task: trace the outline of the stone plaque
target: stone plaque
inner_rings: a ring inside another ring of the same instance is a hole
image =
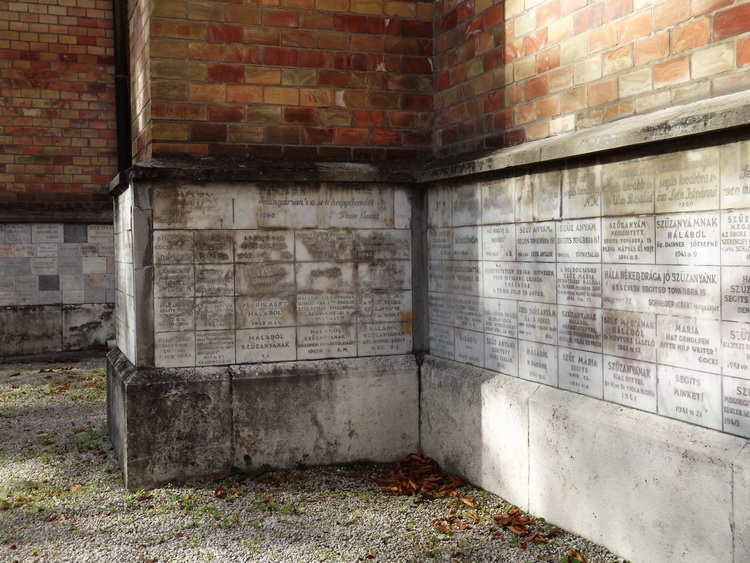
[[[259,295],[288,294],[294,292],[294,269],[291,264],[277,263],[270,263],[266,264],[235,264],[236,279],[235,290],[235,295]]]
[[[515,182],[514,178],[508,178],[487,182],[479,182],[482,198],[482,224],[511,223],[515,221]]]
[[[296,298],[297,324],[302,325],[348,324],[356,322],[356,294],[350,293],[300,294]]]
[[[238,363],[278,362],[295,360],[297,352],[296,345],[296,328],[268,328],[264,329],[236,330],[236,359]]]
[[[339,188],[328,204],[328,211],[330,215],[330,227],[366,229],[392,228],[394,224],[393,196],[391,188],[353,188],[345,189]],[[320,223],[311,226],[319,226]]]
[[[678,367],[658,365],[659,414],[717,430],[722,430],[722,387],[721,376]]]
[[[412,313],[412,291],[387,291],[385,292],[370,292],[363,294],[357,295],[357,314],[360,322],[390,322],[407,320],[411,319]],[[433,294],[430,294],[431,304]],[[432,307],[429,312],[432,313]]]
[[[601,309],[564,306],[558,305],[558,342],[561,347],[602,353],[602,314]]]
[[[195,333],[191,331],[184,332],[168,332],[155,334],[155,367],[159,368],[178,367],[191,367],[195,365]]]
[[[600,216],[601,210],[601,195],[599,186],[601,185],[601,166],[595,165],[576,168],[567,168],[563,170],[562,189],[562,218],[579,218]]]
[[[750,438],[750,382],[746,379],[741,379],[725,376],[723,378],[723,431],[749,438]]]
[[[407,290],[411,289],[412,278],[411,273],[411,261],[374,261],[372,262],[361,262],[357,264],[357,282],[359,291],[386,290]],[[473,273],[467,274],[463,271],[466,263],[462,262],[454,262],[457,282],[461,281],[465,275],[473,276]]]
[[[54,275],[58,273],[57,262],[57,258],[31,258],[30,266],[32,275]]]
[[[242,230],[235,232],[234,249],[236,263],[247,263],[288,262],[294,260],[294,231],[268,231],[262,230],[250,231]]]
[[[555,222],[545,222],[543,223],[530,223],[520,224],[516,226],[516,258],[518,261],[541,262],[556,262],[555,229]]]
[[[556,303],[556,276],[554,265],[541,265],[514,263],[510,262],[502,263],[483,262],[484,272],[484,296],[491,297],[550,303]]]
[[[60,275],[59,289],[67,291],[68,290],[80,290],[84,289],[84,275]]]
[[[652,313],[642,313],[607,310],[603,310],[602,316],[604,353],[609,355],[629,358],[654,363],[656,362],[656,315]]]
[[[194,270],[192,265],[156,265],[154,268],[154,298],[191,297],[194,295],[195,286],[194,277]]]
[[[411,260],[411,232],[407,230],[363,230],[357,231],[355,251],[355,258],[360,261],[365,260]]]
[[[230,296],[234,294],[234,267],[230,264],[200,264],[195,266],[195,296]]]
[[[517,304],[518,310],[518,338],[541,343],[556,345],[558,341],[557,334],[557,305],[528,303],[520,302]]]
[[[358,356],[405,354],[412,351],[412,327],[411,322],[395,323],[366,323],[358,326]]]
[[[108,273],[107,262],[107,258],[98,256],[82,256],[82,273],[87,274],[91,274]]]
[[[750,277],[750,273],[747,268],[733,267],[725,267],[721,269],[721,282],[722,286],[721,297],[721,318],[724,320],[730,320],[747,322],[750,318]]]
[[[428,260],[428,287],[430,292],[443,292],[447,293],[453,291],[456,286],[453,262],[442,260]]]
[[[401,229],[408,230],[411,228],[413,203],[412,202],[411,191],[407,189],[402,188],[400,189],[394,189],[394,222],[393,227],[396,229]]]
[[[603,218],[602,262],[652,264],[656,263],[655,229],[655,217],[628,217],[626,218]]]
[[[655,212],[659,213],[683,211],[694,211],[715,210],[719,209],[720,185],[720,167],[719,148],[713,147],[696,150],[688,151],[659,157],[656,178],[656,197]]]
[[[431,260],[451,260],[453,257],[453,230],[449,228],[437,228],[427,230],[427,237],[428,253]]]
[[[292,226],[303,228],[329,227],[328,218],[331,198],[327,190],[323,188],[319,189],[311,186],[281,185],[277,187],[261,187],[254,193],[239,193],[236,205],[245,210],[247,216],[252,216],[258,228],[288,228]]]
[[[454,296],[443,293],[429,292],[429,320],[430,324],[435,323],[450,326],[454,326],[455,322],[453,308]]]
[[[196,331],[195,343],[196,366],[206,366],[228,364],[235,363],[235,332],[232,330],[213,330],[209,331]]]
[[[723,366],[722,370],[723,374],[750,380],[750,325],[744,323],[722,322],[721,328],[723,355],[722,353]]]
[[[658,347],[657,358],[660,364],[690,368],[705,372],[720,374],[721,370],[720,360],[721,342],[720,321],[700,318],[659,316],[657,336]]]
[[[560,263],[557,267],[557,303],[562,304],[600,308],[602,304],[602,269],[600,264],[566,264]]]
[[[154,229],[216,229],[233,228],[235,214],[247,215],[246,211],[241,207],[236,210],[230,191],[215,186],[209,187],[194,186],[196,187],[159,187],[154,189],[153,202],[153,211]]]
[[[486,333],[515,339],[518,335],[518,306],[516,301],[510,300],[488,298],[484,298],[484,318],[483,331]]]
[[[87,242],[97,244],[113,244],[114,234],[114,227],[111,225],[87,225]]]
[[[14,257],[14,245],[10,244],[0,244],[0,258],[7,258]]]
[[[482,297],[457,295],[453,297],[453,308],[456,327],[479,332],[483,330],[483,302]]]
[[[483,333],[455,328],[455,360],[464,363],[480,367],[484,367],[484,337]]]
[[[296,321],[295,306],[295,298],[291,296],[276,295],[268,295],[264,296],[245,296],[237,297],[235,305],[237,328],[285,327],[294,326]]]
[[[84,243],[80,245],[80,247],[82,256],[100,256],[99,247],[97,244],[92,244]]]
[[[603,188],[602,210],[604,216],[654,214],[654,168],[659,166],[655,158],[647,158],[602,165],[602,176]]]
[[[212,330],[235,329],[235,311],[234,307],[235,303],[233,297],[205,297],[195,299],[195,328],[198,330]]]
[[[36,257],[41,258],[57,258],[59,255],[59,245],[55,243],[43,243],[36,245]]]
[[[3,224],[1,225],[0,226],[0,244],[5,243],[5,225]]]
[[[697,214],[670,215],[656,218],[656,229],[657,247],[656,254],[658,264],[720,265],[720,258],[719,213],[714,213]]]
[[[656,368],[655,364],[628,359],[624,359],[605,355],[603,376],[604,386],[604,391],[603,395],[605,400],[655,413],[657,406],[657,397],[656,393],[657,385]]]
[[[746,211],[723,211],[721,218],[721,265],[726,266],[732,265],[739,266],[747,266],[750,262],[750,212]]]
[[[336,291],[352,293],[355,291],[355,267],[354,263],[319,262],[295,263],[297,289],[301,292],[331,292]]]
[[[485,353],[484,364],[485,368],[507,375],[518,377],[518,342],[516,339],[493,335],[494,334],[485,334],[484,339],[484,349]]]
[[[202,264],[225,264],[233,262],[233,234],[229,231],[197,231],[195,234],[195,262]]]
[[[32,244],[13,244],[13,256],[17,258],[30,258],[36,256],[36,245]]]
[[[312,230],[310,231],[296,231],[295,238],[296,261],[353,261],[354,259],[355,234],[351,231],[335,231]]]
[[[451,226],[452,195],[453,191],[451,186],[442,185],[430,190],[427,197],[428,201],[428,224],[430,229],[433,229]]]
[[[750,207],[750,143],[746,141],[722,147],[721,162],[722,175],[720,200],[722,209],[738,209]]]
[[[531,175],[530,180],[533,193],[532,197],[533,205],[533,220],[538,221],[542,221],[560,218],[561,212],[561,175],[560,171],[551,171],[553,172],[540,173]]]
[[[154,264],[191,264],[195,261],[193,232],[189,231],[154,231],[153,240]]]
[[[15,244],[28,244],[32,242],[31,233],[31,225],[27,224],[15,224],[11,223],[6,225],[5,230],[5,242]]]
[[[455,227],[460,226],[479,225],[481,218],[481,190],[478,184],[469,184],[451,189],[452,197],[452,206],[451,225]]]
[[[603,355],[599,354],[577,350],[560,348],[558,360],[559,368],[559,388],[597,398],[603,398]]]
[[[482,259],[482,229],[479,227],[461,227],[453,229],[453,259],[458,260],[469,260],[473,261]]]
[[[520,340],[519,345],[519,377],[523,379],[556,387],[558,386],[558,359],[557,357],[558,347],[556,346]]]
[[[31,234],[31,243],[64,243],[64,229],[62,224],[33,224]]]
[[[429,340],[430,354],[446,359],[453,360],[455,356],[455,328],[451,326],[446,326],[434,324],[430,324],[429,329]]]
[[[516,230],[513,225],[484,226],[482,230],[483,252],[482,260],[495,261],[508,261],[512,262],[516,260],[516,250],[515,234]]]
[[[357,355],[356,325],[326,325],[324,326],[307,326],[297,327],[297,355],[299,360],[312,359],[334,358],[353,357]]]
[[[573,220],[565,220],[557,223],[557,235],[556,242],[557,260],[563,262],[581,262],[586,263],[593,262],[597,263],[602,260],[600,218],[593,219]]]
[[[449,293],[481,296],[482,288],[482,262],[478,261],[455,261],[451,264],[452,270],[452,282],[446,289]]]
[[[172,299],[154,299],[154,328],[155,332],[166,332],[189,331],[195,328],[193,313],[194,309],[194,300],[189,298],[176,298]]]

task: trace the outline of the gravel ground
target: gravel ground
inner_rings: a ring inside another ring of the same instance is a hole
[[[624,561],[604,548],[531,516],[528,523],[502,498],[466,485],[455,491],[457,496],[431,500],[386,494],[372,479],[393,469],[388,465],[369,465],[304,468],[290,472],[273,472],[249,465],[244,473],[187,483],[170,483],[159,489],[130,493],[125,490],[106,434],[104,357],[19,364],[0,364],[0,561],[136,561],[140,562],[175,561],[317,562],[322,561],[479,561],[585,563]],[[505,521],[512,517],[523,523],[513,529]]]

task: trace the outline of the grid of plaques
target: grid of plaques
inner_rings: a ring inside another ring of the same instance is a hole
[[[428,221],[430,344],[431,354],[750,438],[750,180],[750,149],[742,143],[627,161],[614,162],[455,187],[444,186],[430,193]]]
[[[356,189],[280,187],[274,188],[216,186],[208,191],[187,188],[157,192],[154,207],[155,230],[153,234],[155,366],[180,367],[401,354],[412,351],[410,205],[406,191],[385,187]]]
[[[0,223],[0,306],[112,303],[115,299],[114,288],[114,238],[112,225],[61,223]]]

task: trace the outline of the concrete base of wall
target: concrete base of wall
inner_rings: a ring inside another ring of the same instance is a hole
[[[633,561],[690,561],[737,562],[750,560],[750,448],[747,440],[666,418],[457,363],[428,357],[422,367],[421,426],[422,446],[426,454],[438,460],[446,470],[459,474],[474,484],[498,494],[526,510],[599,543]]]
[[[204,368],[156,369],[135,368],[116,348],[108,355],[108,415],[109,433],[124,476],[126,487],[131,490],[161,485],[171,481],[222,473],[234,466],[245,468],[245,456],[250,456],[255,467],[265,464],[280,468],[289,468],[300,462],[319,465],[369,461],[385,462],[397,459],[418,449],[418,370],[413,356],[401,356]]]

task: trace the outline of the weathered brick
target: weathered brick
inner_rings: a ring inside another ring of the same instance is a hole
[[[269,104],[280,105],[299,105],[299,91],[297,88],[277,87],[268,86],[263,88],[264,94],[264,102]]]
[[[692,9],[691,14],[693,17],[702,15],[707,13],[732,4],[735,0],[692,0]]]
[[[298,66],[298,51],[294,49],[267,47],[264,52],[264,64],[278,66]]]
[[[184,101],[188,99],[188,84],[184,82],[159,80],[151,80],[151,93],[152,99],[159,100],[159,99],[168,100],[179,100]]]
[[[222,44],[209,44],[204,42],[192,43],[188,45],[181,42],[183,46],[188,47],[188,58],[191,60],[216,61],[221,61],[225,60],[225,46]],[[178,58],[186,58],[184,55]],[[152,49],[152,54],[156,54],[155,53]]]
[[[315,47],[316,39],[314,33],[315,32],[299,30],[286,29],[281,31],[281,45],[291,47],[306,47],[310,48]]]
[[[616,74],[633,66],[633,50],[632,43],[606,53],[602,57],[602,69],[604,75]]]
[[[283,109],[283,122],[289,124],[313,124],[317,122],[317,113],[315,109],[316,108],[288,107]]]
[[[239,43],[243,41],[243,27],[237,25],[217,24],[213,23],[207,25],[207,37],[208,41],[226,43]]]
[[[587,98],[589,107],[594,107],[603,104],[612,102],[616,100],[618,96],[617,78],[609,78],[593,83],[587,86]]]
[[[672,50],[673,55],[704,46],[709,43],[711,30],[710,18],[704,17],[677,28],[671,30]]]
[[[189,97],[190,101],[199,102],[221,102],[225,101],[226,95],[226,86],[223,84],[199,83],[190,83],[189,86]]]
[[[152,39],[151,44],[151,52],[153,57],[183,59],[187,58],[187,44],[183,41]],[[32,53],[38,57],[40,53]],[[22,59],[29,60],[24,58],[22,51]],[[223,57],[223,52],[219,55]]]
[[[280,45],[280,30],[278,29],[259,27],[245,27],[243,34],[245,43],[252,45]]]
[[[351,123],[351,112],[345,109],[329,108],[322,108],[318,110],[319,121],[321,125],[334,126],[349,126]]]
[[[615,46],[618,38],[617,23],[611,22],[591,31],[588,35],[588,50],[589,54],[608,49]]]
[[[241,65],[217,64],[208,64],[208,79],[215,82],[234,83],[240,83],[244,82],[245,76],[245,68]]]
[[[294,28],[298,27],[298,12],[293,10],[267,10],[263,16],[263,25],[269,27],[279,27]]]
[[[722,43],[717,45],[695,51],[691,56],[692,62],[691,66],[692,70],[692,78],[699,78],[719,74],[733,69],[735,56],[732,43]]]
[[[690,78],[690,70],[689,57],[688,56],[673,59],[654,65],[653,70],[653,82],[654,88],[660,88],[664,86],[668,86],[676,83],[688,81]]]
[[[315,86],[317,83],[317,79],[316,72],[311,69],[290,68],[282,69],[282,84],[288,86]]]
[[[189,141],[188,123],[157,122],[153,124],[152,131],[153,140],[164,141]]]
[[[241,85],[227,85],[226,100],[230,102],[259,103],[263,101],[263,89],[261,86]]]
[[[189,137],[191,141],[200,142],[217,142],[226,141],[227,137],[227,126],[223,124],[203,123],[191,123],[189,126]]]
[[[157,60],[151,60],[151,75],[152,79],[164,78],[167,79],[175,79],[193,81],[206,81],[208,74],[207,65],[202,63],[170,60]]]
[[[246,111],[246,116],[247,122],[251,123],[272,124],[281,122],[281,112],[282,108],[270,106],[257,105],[248,107]]]
[[[618,34],[620,43],[627,43],[641,37],[649,35],[652,29],[651,16],[650,10],[642,13],[633,15],[625,18],[618,21]]]
[[[561,14],[561,9],[560,0],[550,0],[540,5],[536,9],[536,25],[540,28],[560,18]]]
[[[750,5],[748,3],[716,13],[714,17],[714,40],[720,40],[750,31]]]
[[[633,101],[627,101],[614,104],[605,107],[603,111],[603,118],[605,122],[608,122],[634,115],[635,111],[635,105]]]
[[[245,105],[210,104],[208,107],[208,117],[209,121],[218,122],[240,122],[245,120]]]
[[[632,0],[604,0],[603,5],[602,21],[606,23],[616,19],[622,18],[633,11],[633,4]]]
[[[559,94],[547,97],[536,100],[536,113],[539,119],[551,118],[560,114],[561,106],[561,98]]]
[[[369,137],[369,131],[365,129],[345,128],[335,129],[334,143],[338,145],[366,145]]]
[[[652,70],[649,68],[645,68],[618,77],[618,92],[620,98],[625,98],[642,94],[648,92],[652,89]]]
[[[686,21],[690,16],[690,3],[683,0],[669,0],[653,7],[653,26],[654,30],[660,30],[673,25]]]
[[[260,64],[262,61],[263,52],[261,46],[241,45],[227,45],[225,58],[227,62],[231,63],[254,64]]]
[[[152,18],[150,22],[150,33],[151,37],[159,37],[179,39],[204,40],[206,37],[206,24],[202,23],[167,20]]]
[[[635,64],[638,66],[657,60],[663,59],[669,55],[670,43],[668,31],[645,38],[641,39],[635,42]]]
[[[238,23],[250,25],[261,25],[261,11],[260,7],[240,5],[228,5],[226,9],[226,21],[230,23]]]

